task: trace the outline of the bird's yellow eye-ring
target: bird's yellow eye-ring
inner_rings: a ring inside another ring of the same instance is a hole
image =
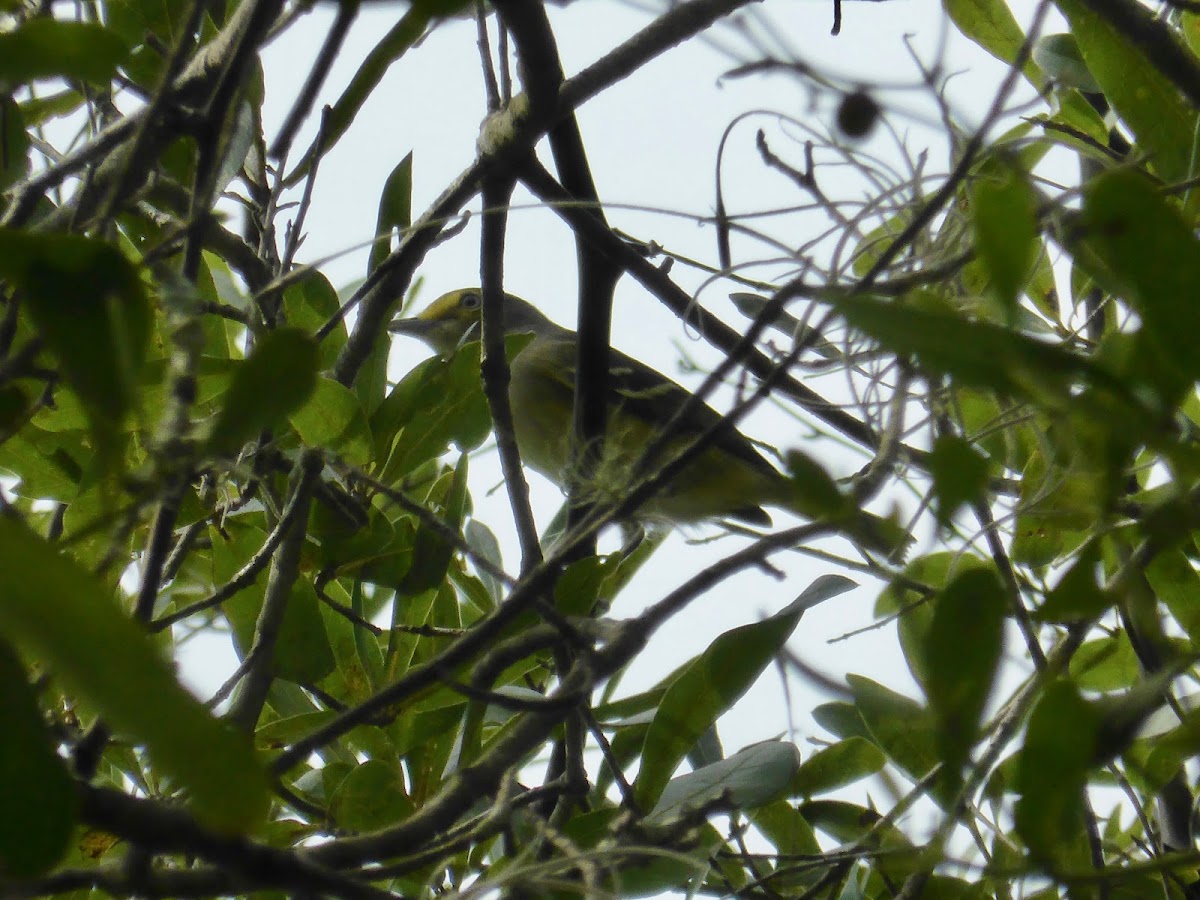
[[[481,296],[477,293],[468,291],[462,294],[459,303],[461,308],[468,310],[473,310],[478,309],[481,305]]]

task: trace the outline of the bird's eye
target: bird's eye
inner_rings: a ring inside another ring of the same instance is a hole
[[[481,305],[481,296],[473,292],[467,292],[462,295],[460,299],[460,306],[464,309],[471,310],[478,309]]]

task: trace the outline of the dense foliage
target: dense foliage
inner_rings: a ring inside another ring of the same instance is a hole
[[[566,80],[545,8],[534,0],[494,0],[483,9],[489,116],[475,163],[414,219],[411,155],[379,187],[378,235],[366,281],[341,295],[299,252],[323,156],[346,138],[383,73],[434,27],[466,27],[475,3],[397,2],[395,25],[363,60],[306,151],[293,147],[360,5],[343,1],[281,133],[263,134],[263,43],[284,38],[307,6],[275,0],[97,0],[66,6],[7,0],[0,51],[0,895],[396,897],[486,893],[593,897],[689,890],[715,896],[837,898],[1194,897],[1200,873],[1193,832],[1200,725],[1187,700],[1200,641],[1200,415],[1199,194],[1200,21],[1187,3],[1152,11],[1133,0],[1056,0],[1069,30],[1047,37],[1043,2],[1026,34],[1002,0],[943,0],[955,27],[1009,67],[974,126],[942,107],[951,167],[940,175],[912,159],[892,170],[854,148],[890,112],[871,88],[819,77],[795,61],[763,55],[730,75],[794,79],[839,99],[839,129],[801,145],[759,138],[762,163],[791,179],[799,212],[770,279],[752,267],[742,236],[757,226],[717,205],[711,269],[726,276],[744,319],[734,328],[694,304],[647,234],[633,240],[609,228],[573,113],[587,100],[748,4],[748,0],[666,3],[640,34]],[[472,514],[468,462],[504,417],[505,344],[486,324],[500,300],[506,202],[518,181],[562,216],[580,243],[580,447],[598,438],[596,384],[616,279],[629,275],[726,353],[740,417],[769,391],[803,421],[865,448],[872,460],[849,484],[833,480],[814,452],[787,455],[788,470],[815,518],[754,534],[620,622],[603,615],[639,568],[657,565],[658,533],[618,553],[596,555],[596,537],[616,511],[576,501],[548,536],[534,531],[510,436],[499,430],[522,557],[519,570],[503,568],[494,531]],[[875,613],[900,642],[920,697],[851,674],[837,699],[812,710],[826,744],[817,751],[785,739],[723,749],[715,726],[770,665],[789,661],[788,641],[805,611],[855,584],[839,574],[796,586],[792,605],[723,634],[659,684],[628,691],[619,678],[657,630],[731,575],[810,545],[881,590]],[[427,253],[481,197],[485,338],[389,383],[387,327]],[[824,542],[850,509],[893,494],[904,485],[917,542],[886,556],[844,534],[833,557]],[[199,701],[181,687],[172,662],[198,632],[231,640],[242,663],[218,695]],[[827,192],[820,165],[835,159],[863,176],[858,188]],[[1071,184],[1044,175],[1046,159],[1079,163]],[[835,381],[858,401],[830,403],[820,391]],[[948,74],[931,67],[925,88],[937,101]],[[52,143],[66,123],[81,130],[69,146]],[[554,174],[530,150],[546,139]],[[237,196],[241,231],[223,215]]]

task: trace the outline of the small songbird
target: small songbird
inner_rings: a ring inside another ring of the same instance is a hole
[[[715,519],[735,519],[760,526],[771,523],[764,506],[781,508],[809,517],[829,518],[838,498],[827,491],[815,510],[813,493],[772,466],[748,438],[730,426],[713,432],[704,448],[636,512],[639,519],[680,525]],[[528,301],[505,294],[504,317],[506,334],[532,334],[532,339],[512,358],[509,394],[516,440],[522,460],[565,490],[570,475],[577,334],[553,322]],[[630,478],[643,453],[690,396],[688,391],[658,371],[616,350],[609,349],[608,419],[603,456],[593,469],[593,486],[585,498],[595,502],[619,500],[631,486]],[[444,294],[415,317],[395,320],[389,326],[390,332],[417,337],[441,354],[450,355],[463,343],[480,337],[482,290],[468,287]],[[904,540],[897,525],[856,509],[848,501],[835,512],[837,527],[871,547],[890,550]],[[720,413],[699,403],[677,427],[659,462],[664,464],[721,421]]]

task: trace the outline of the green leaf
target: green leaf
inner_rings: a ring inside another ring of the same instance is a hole
[[[35,125],[44,124],[53,119],[69,115],[82,106],[85,101],[83,94],[73,89],[68,89],[38,97],[30,97],[23,100],[19,106],[21,114],[20,120],[26,125]]]
[[[472,342],[460,348],[450,360],[434,357],[423,362],[401,380],[371,416],[371,427],[377,443],[377,459],[388,459],[380,479],[392,485],[421,464],[444,454],[451,441],[464,453],[480,445],[491,429],[490,415],[480,376],[480,343]],[[510,359],[531,340],[531,334],[508,336],[505,345]]]
[[[1058,681],[1048,686],[1031,714],[1019,760],[1016,786],[1019,797],[1015,812],[1016,829],[1034,857],[1053,869],[1068,863],[1071,844],[1084,830],[1084,790],[1100,724],[1098,715],[1079,695],[1075,687],[1067,681]]]
[[[1115,602],[1104,592],[1099,583],[1100,544],[1093,540],[1084,547],[1076,561],[1053,589],[1047,592],[1045,602],[1033,613],[1036,621],[1064,623],[1083,621],[1099,615]]]
[[[288,415],[289,420],[307,446],[331,450],[337,453],[346,463],[356,466],[365,466],[372,461],[374,444],[363,408],[354,392],[329,378],[319,377],[311,395],[305,404]]]
[[[1036,197],[1025,175],[1014,166],[1002,161],[985,167],[972,183],[971,220],[975,236],[976,249],[989,277],[990,287],[1008,315],[1009,325],[1015,320],[1018,299],[1025,285],[1039,250]]]
[[[913,209],[904,205],[900,210],[865,235],[856,246],[853,258],[852,268],[854,275],[862,277],[874,266],[893,242],[909,225],[913,219]]]
[[[1087,244],[1103,260],[1143,322],[1134,346],[1134,364],[1138,373],[1149,379],[1168,405],[1177,404],[1200,375],[1200,355],[1196,352],[1194,335],[1200,332],[1200,309],[1190,295],[1200,280],[1200,244],[1175,205],[1162,196],[1145,177],[1131,171],[1121,170],[1103,174],[1085,186],[1083,220]]]
[[[0,445],[0,470],[20,479],[18,491],[21,496],[33,499],[69,500],[78,493],[82,470],[75,457],[38,429],[29,425]]]
[[[322,768],[311,769],[296,779],[293,787],[301,793],[308,796],[314,803],[326,805],[335,794],[340,784],[352,769],[352,764],[338,761],[325,764]]]
[[[937,745],[937,723],[931,712],[915,701],[860,675],[850,674],[846,677],[855,698],[855,705],[872,738],[891,760],[914,780],[924,778],[941,760]]]
[[[875,877],[882,873],[888,878],[901,881],[915,870],[919,862],[914,847],[899,829],[882,821],[882,816],[873,809],[847,802],[831,800],[815,800],[802,803],[798,810],[813,827],[830,835],[839,842],[847,844],[861,844],[862,848],[879,851],[876,863],[880,871]],[[872,890],[860,893],[841,894],[843,898],[873,898],[887,896],[890,892],[881,886],[879,891]]]
[[[794,489],[789,499],[796,511],[815,519],[844,514],[850,505],[848,500],[840,491],[835,480],[821,464],[807,454],[795,449],[787,450],[785,461],[790,480]]]
[[[284,292],[284,307],[288,324],[314,335],[339,313],[341,306],[339,295],[327,278],[319,272],[313,271],[300,281],[289,286]],[[347,327],[344,319],[340,319],[320,344],[320,371],[331,370],[347,339]]]
[[[943,8],[961,32],[993,56],[1005,63],[1013,63],[1026,37],[1008,6],[1003,0],[943,0]],[[1041,89],[1044,80],[1038,68],[1031,60],[1027,60],[1023,69],[1023,74],[1035,88]]]
[[[390,254],[390,236],[397,230],[402,238],[411,224],[411,214],[413,155],[411,150],[392,171],[386,180],[379,202],[375,235],[375,240],[370,250],[368,271],[373,272]]]
[[[841,360],[844,356],[844,352],[809,325],[783,310],[779,310],[769,322],[770,326],[797,343],[806,343],[813,352],[827,360]],[[750,292],[733,292],[728,296],[738,312],[747,318],[753,320],[758,318],[769,303],[769,298]]]
[[[16,653],[6,641],[0,640],[0,720],[4,726],[4,736],[0,743],[0,789],[4,797],[5,812],[0,818],[0,872],[11,877],[30,877],[44,873],[54,866],[66,853],[77,815],[76,789],[62,759],[55,750],[38,707],[36,694]]]
[[[28,175],[30,142],[27,130],[31,118],[25,104],[19,104],[10,97],[2,97],[0,101],[0,188],[5,188]]]
[[[1069,126],[1083,135],[1091,138],[1102,147],[1108,145],[1109,131],[1103,117],[1095,108],[1091,106],[1079,91],[1059,89],[1056,94],[1058,108],[1051,120]],[[1108,162],[1109,156],[1088,143],[1069,136],[1056,136],[1055,140],[1060,140],[1067,146],[1099,161]]]
[[[987,459],[968,441],[956,435],[946,434],[938,437],[935,441],[929,460],[930,471],[932,475],[937,519],[942,526],[949,526],[958,510],[965,505],[981,499],[987,483],[989,467]]]
[[[1171,81],[1162,74],[1155,61],[1147,58],[1144,52],[1115,26],[1080,0],[1061,0],[1056,4],[1068,21],[1088,69],[1100,86],[1113,109],[1135,134],[1139,148],[1147,154],[1151,166],[1168,182],[1183,181],[1193,175],[1191,160],[1197,115]],[[1143,10],[1147,19],[1153,14]]]
[[[468,499],[467,488],[468,456],[464,453],[460,457],[452,476],[445,488],[445,494],[436,500],[431,511],[442,524],[442,529],[436,529],[424,522],[420,522],[413,542],[412,563],[400,584],[395,587],[400,596],[413,596],[441,584],[457,548],[442,537],[442,530],[446,528],[458,534],[465,512]]]
[[[677,849],[669,854],[647,855],[635,854],[619,867],[608,867],[589,883],[589,894],[598,897],[646,897],[661,896],[684,890],[712,868],[708,854],[715,854],[724,841],[711,825],[703,824],[693,832],[686,852]],[[623,812],[619,808],[608,807],[596,809],[572,817],[562,830],[562,837],[573,847],[584,850],[585,854],[602,853],[606,842],[612,835]],[[520,821],[524,825],[523,844],[536,839],[538,826],[527,813]],[[566,897],[573,893],[578,897],[578,885],[555,891],[541,891],[543,896]]]
[[[987,565],[981,558],[962,553],[943,551],[915,559],[904,568],[903,576],[880,593],[873,613],[877,619],[898,615],[898,632],[907,665],[914,679],[924,690],[928,689],[928,665],[926,661],[928,634],[933,614],[933,592],[943,588],[966,570]],[[927,592],[909,587],[905,584],[926,586]]]
[[[137,378],[145,360],[151,325],[151,309],[141,285],[138,271],[114,246],[76,235],[38,235],[0,228],[0,274],[24,290],[28,314],[57,358],[73,391],[82,399],[97,445],[106,452],[115,450],[121,427],[135,405]]]
[[[800,763],[799,751],[791,742],[767,741],[746,748],[726,759],[715,762],[673,779],[665,786],[657,803],[647,816],[647,821],[654,823],[666,822],[723,798],[732,808],[741,810],[761,807],[783,796]]]
[[[843,297],[835,303],[850,325],[877,340],[884,347],[901,356],[912,356],[933,373],[953,376],[968,386],[987,388],[1008,395],[1028,398],[1054,408],[1071,408],[1090,413],[1109,421],[1117,414],[1123,415],[1122,428],[1137,433],[1151,429],[1151,416],[1136,403],[1125,386],[1091,361],[1062,349],[1016,333],[1002,326],[967,320],[956,315],[922,309],[911,304],[881,301],[863,297]],[[1092,382],[1102,394],[1082,395],[1073,388],[1079,381]]]
[[[1156,555],[1144,572],[1156,597],[1170,612],[1179,626],[1185,630],[1195,646],[1200,646],[1200,603],[1195,602],[1200,595],[1200,576],[1182,550],[1164,550]]]
[[[1200,714],[1194,711],[1188,713],[1180,720],[1174,710],[1164,710],[1161,715],[1167,721],[1173,723],[1174,727],[1152,735],[1146,735],[1144,728],[1142,736],[1152,738],[1149,754],[1146,759],[1144,776],[1152,785],[1151,790],[1157,790],[1167,783],[1187,761],[1200,754]]]
[[[1074,682],[1080,690],[1107,692],[1126,689],[1136,684],[1141,674],[1138,659],[1123,631],[1085,642],[1072,656],[1069,666],[1069,671]]]
[[[369,759],[349,772],[338,786],[330,804],[330,814],[340,827],[353,832],[376,831],[403,819],[413,812],[414,805],[405,793],[403,773],[396,764],[378,759]]]
[[[187,791],[197,816],[210,826],[225,831],[244,831],[263,819],[268,803],[267,782],[247,739],[216,719],[179,685],[170,667],[155,652],[147,635],[116,608],[94,577],[11,517],[0,516],[0,632],[45,664],[66,687],[95,706],[107,722],[145,745],[153,764]]]
[[[49,17],[38,17],[24,20],[15,30],[0,34],[0,83],[8,90],[19,84],[55,77],[87,81],[106,87],[121,63],[128,54],[128,48],[123,40],[111,30],[95,23],[66,21]]]
[[[298,579],[293,586],[284,615],[273,661],[273,672],[277,677],[306,684],[316,683],[333,671],[335,662],[318,605],[319,601],[312,585],[307,579]],[[266,538],[265,531],[234,520],[221,529],[211,528],[213,579],[214,584],[226,583],[259,550]],[[232,627],[235,645],[242,659],[249,652],[264,599],[263,583],[266,578],[265,568],[256,581],[225,602],[222,608]]]
[[[499,541],[493,531],[478,519],[472,518],[464,527],[464,537],[472,551],[488,562],[499,571],[503,571],[503,560]],[[491,612],[504,596],[504,586],[497,578],[476,566],[476,570],[480,581],[485,587],[492,603],[486,611]],[[556,594],[561,583],[561,576],[556,585]]]
[[[208,451],[216,456],[233,454],[262,430],[276,426],[306,402],[317,385],[317,348],[315,342],[300,329],[284,328],[269,332],[259,339],[247,360],[237,363],[233,379],[208,439]]]
[[[851,703],[836,701],[817,706],[812,713],[814,721],[839,738],[846,739],[857,737],[873,740],[858,709]]]
[[[390,254],[390,236],[394,230],[398,230],[403,240],[411,221],[412,157],[411,151],[389,175],[380,199],[376,230],[369,257],[369,272],[373,272]],[[391,343],[389,334],[382,332],[373,339],[372,346],[355,383],[355,388],[366,410],[374,412],[384,398],[388,381],[387,374]]]
[[[361,109],[393,63],[399,60],[425,33],[431,17],[428,11],[414,5],[407,11],[370,52],[354,74],[349,84],[332,106],[324,120],[320,149],[327,153],[344,135]],[[293,186],[306,175],[316,159],[315,143],[285,180],[286,185]]]
[[[886,765],[886,757],[875,744],[862,737],[850,737],[830,746],[823,748],[802,763],[792,779],[789,789],[789,795],[807,797],[835,790],[857,782],[881,770]]]
[[[588,616],[592,614],[600,597],[600,593],[606,578],[617,567],[619,554],[605,556],[592,556],[577,560],[566,567],[555,584],[555,607],[560,613],[570,616]]]
[[[937,735],[944,771],[955,782],[978,736],[978,727],[998,669],[1003,643],[1003,629],[1007,600],[1003,587],[993,569],[981,567],[968,569],[959,575],[936,596],[924,654],[927,670],[926,689],[937,727]]]
[[[751,812],[749,817],[756,827],[771,843],[778,853],[791,855],[808,854],[819,855],[822,850],[810,825],[788,801],[776,801]],[[814,879],[821,876],[813,875]]]
[[[1045,35],[1038,39],[1032,51],[1033,60],[1049,77],[1062,86],[1090,93],[1101,93],[1102,89],[1087,67],[1074,35],[1067,33]]]
[[[652,808],[677,767],[703,733],[748,690],[768,664],[775,658],[807,609],[820,602],[854,587],[855,583],[841,576],[824,576],[781,611],[762,621],[738,627],[717,637],[702,654],[682,668],[663,696],[645,740],[641,766],[635,786],[635,794],[643,808]]]

